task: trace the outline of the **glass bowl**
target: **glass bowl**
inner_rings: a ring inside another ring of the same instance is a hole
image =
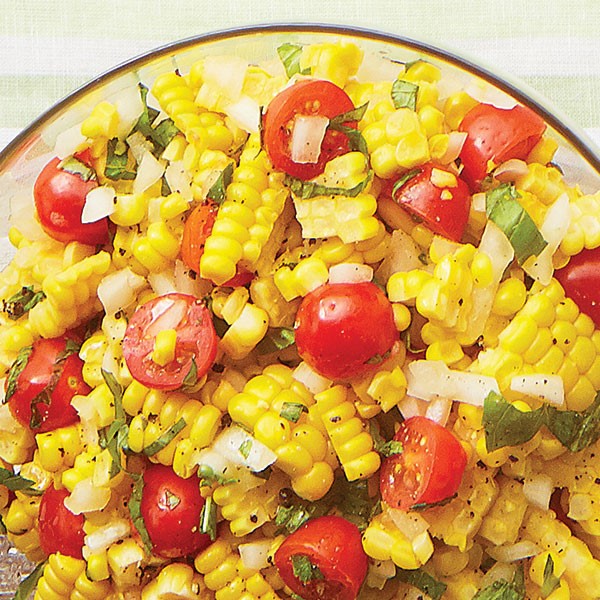
[[[277,47],[284,43],[310,44],[345,40],[357,42],[367,55],[404,63],[423,58],[440,68],[443,80],[478,89],[480,94],[498,103],[515,101],[530,107],[544,119],[548,126],[548,134],[558,142],[556,161],[561,167],[568,183],[578,182],[584,192],[600,189],[600,152],[581,130],[530,87],[506,74],[499,74],[471,59],[433,45],[398,35],[353,27],[312,24],[274,24],[225,30],[189,38],[161,47],[119,65],[82,86],[50,108],[14,138],[0,153],[0,187],[2,198],[0,205],[0,266],[10,261],[12,250],[7,237],[11,211],[25,202],[32,203],[33,183],[42,166],[48,161],[58,135],[79,123],[99,101],[115,99],[124,90],[141,82],[150,87],[156,76],[164,71],[177,69],[184,74],[199,57],[211,55],[239,55],[253,64],[274,60]],[[11,597],[19,577],[32,567],[18,553],[10,552],[5,540],[0,537],[0,599]]]

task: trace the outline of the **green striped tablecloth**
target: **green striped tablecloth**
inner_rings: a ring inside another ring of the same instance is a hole
[[[0,149],[31,120],[78,86],[124,60],[171,41],[218,29],[269,22],[316,22],[356,25],[425,40],[478,60],[491,68],[520,78],[552,102],[578,126],[586,129],[593,138],[600,141],[600,0],[487,0],[297,0],[290,2],[266,0],[108,0],[93,3],[80,0],[0,0]]]

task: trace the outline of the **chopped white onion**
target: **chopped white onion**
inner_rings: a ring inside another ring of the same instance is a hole
[[[567,194],[563,193],[548,209],[540,229],[541,236],[546,240],[547,245],[538,256],[532,256],[523,263],[523,270],[531,277],[543,285],[547,285],[551,282],[554,271],[553,259],[553,255],[567,233],[571,219],[570,204]]]
[[[497,108],[506,109],[510,109],[518,104],[516,100],[505,92],[480,80],[472,79],[466,86],[464,90],[467,94],[476,100],[481,103],[490,104]]]
[[[511,563],[540,554],[541,550],[536,544],[529,540],[524,540],[522,541],[511,544],[496,546],[492,546],[486,550],[491,557],[500,562],[505,563]]]
[[[426,417],[442,426],[445,426],[448,420],[452,406],[452,400],[445,398],[437,398],[439,399],[434,399],[427,403],[427,407],[425,413],[425,417]]]
[[[89,191],[86,196],[82,212],[81,219],[81,223],[89,223],[96,222],[112,214],[115,209],[115,203],[116,193],[113,187],[105,185],[93,188]]]
[[[248,65],[247,61],[240,57],[234,56],[209,56],[204,59],[202,75],[204,83],[217,88],[219,92],[233,102],[237,101],[240,97]]]
[[[486,192],[478,192],[473,195],[471,204],[474,211],[484,213],[486,212]]]
[[[81,146],[85,143],[87,138],[81,133],[81,123],[77,123],[77,124],[59,133],[56,138],[54,149],[56,156],[61,160],[71,156],[79,150]]]
[[[103,277],[98,286],[97,293],[99,299],[107,315],[111,315],[130,306],[135,301],[137,292],[146,286],[146,280],[141,276],[135,273],[128,267],[109,274]]]
[[[119,94],[113,101],[119,116],[117,135],[121,140],[129,133],[140,117],[144,109],[140,91],[138,86],[131,86],[119,92]]]
[[[294,121],[290,138],[290,157],[292,161],[301,164],[314,164],[318,162],[321,151],[321,147],[329,122],[327,117],[320,115],[297,115]]]
[[[519,392],[539,399],[557,406],[563,406],[565,397],[564,392],[564,383],[562,378],[558,375],[530,374],[514,376],[511,380],[510,387],[511,391]]]
[[[230,117],[235,124],[243,130],[249,133],[256,133],[259,131],[261,112],[259,104],[252,98],[246,95],[242,95],[236,102],[227,105],[223,108],[223,112]]]
[[[401,229],[396,229],[392,233],[387,253],[381,264],[377,270],[377,276],[380,281],[386,282],[392,274],[399,272],[407,272],[414,269],[423,268],[423,264],[419,257],[422,251],[417,245],[411,236]]]
[[[528,165],[522,160],[513,158],[506,161],[494,169],[493,176],[498,180],[502,182],[513,182],[517,178],[526,175],[528,172]]]
[[[569,495],[569,509],[567,515],[570,518],[576,521],[585,521],[591,519],[595,514],[595,509],[593,501],[589,494],[574,493]]]
[[[210,281],[194,275],[192,271],[182,261],[177,259],[175,263],[174,275],[176,291],[197,297],[201,297],[205,296],[211,292],[212,286]]]
[[[426,533],[429,527],[429,523],[416,511],[410,511],[408,512],[392,508],[388,508],[386,512],[389,516],[396,527],[411,541],[424,533]]]
[[[416,398],[408,394],[406,394],[402,400],[397,403],[397,407],[404,419],[408,419],[415,416],[425,416],[427,409],[427,402],[421,399]]]
[[[448,145],[443,155],[439,158],[439,162],[444,165],[448,165],[457,159],[461,152],[467,137],[467,132],[461,132],[453,131],[448,134]]]
[[[171,329],[176,329],[179,324],[188,312],[188,304],[186,300],[178,298],[168,297],[163,297],[154,304],[151,311],[152,318],[151,322],[146,331],[148,337],[156,336],[160,331]]]
[[[369,82],[392,81],[396,80],[404,72],[405,66],[388,59],[376,53],[365,53],[358,70],[356,74],[356,80],[363,82]]]
[[[373,268],[368,265],[357,263],[340,263],[332,266],[329,269],[329,283],[358,283],[371,282],[373,278]]]
[[[148,274],[148,282],[155,293],[159,296],[178,291],[176,286],[174,274],[166,271]]]
[[[238,548],[243,565],[248,569],[255,570],[269,567],[268,557],[273,543],[273,539],[264,539],[262,540],[240,544]]]
[[[122,540],[129,536],[131,532],[130,524],[128,520],[123,519],[113,518],[108,525],[100,526],[91,533],[84,537],[85,545],[84,550],[88,550],[88,554],[96,554],[106,549],[113,544]]]
[[[0,404],[0,431],[10,433],[17,433],[21,428],[19,422],[15,419],[10,410],[8,404]],[[2,385],[2,395],[4,400],[4,385]]]
[[[316,372],[309,364],[303,361],[302,360],[292,373],[293,378],[303,384],[313,395],[326,390],[331,386],[332,381]]]
[[[487,255],[492,263],[492,281],[486,286],[481,287],[475,286],[472,292],[472,303],[473,309],[468,319],[467,328],[464,334],[465,339],[470,340],[474,343],[482,334],[491,310],[496,292],[504,272],[513,259],[514,255],[514,250],[507,237],[492,221],[488,221],[484,230],[479,247],[479,251]]]
[[[539,473],[525,479],[523,483],[523,493],[529,504],[534,506],[543,510],[547,510],[549,507],[551,496],[554,490],[554,484],[550,475]]]
[[[141,194],[155,183],[160,180],[164,172],[165,168],[164,164],[159,161],[153,156],[151,152],[146,151],[138,166],[137,176],[133,182],[133,194]]]
[[[185,200],[189,202],[193,199],[192,188],[192,177],[187,171],[184,166],[183,161],[172,161],[167,167],[165,171],[165,179],[171,191],[180,193]]]
[[[429,401],[440,398],[448,399],[478,406],[482,406],[485,399],[491,391],[500,393],[499,387],[495,378],[474,373],[449,369],[443,361],[423,360],[418,360],[410,362],[407,369],[407,393],[412,396]]]
[[[64,499],[64,506],[71,512],[76,515],[85,513],[98,511],[104,509],[110,500],[111,496],[111,489],[93,485],[92,477],[88,477],[77,482],[69,496]]]
[[[126,141],[137,164],[141,163],[145,154],[152,151],[153,147],[152,143],[139,131],[134,131],[126,140]]]
[[[223,431],[215,440],[212,446],[215,452],[220,452],[224,458],[236,465],[245,467],[255,472],[261,472],[276,461],[277,456],[272,450],[252,436],[242,428],[237,426],[231,426]]]

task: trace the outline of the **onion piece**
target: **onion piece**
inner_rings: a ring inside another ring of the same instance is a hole
[[[452,400],[445,398],[439,398],[430,401],[427,406],[424,416],[442,426],[445,426],[448,420],[452,406]]]
[[[388,508],[386,512],[394,524],[408,539],[412,541],[428,531],[429,527],[429,523],[416,511],[410,511],[408,512],[392,508]]]
[[[292,161],[301,164],[314,164],[318,162],[321,151],[321,147],[329,122],[327,117],[320,115],[297,115],[294,121],[290,138],[290,157]]]
[[[585,521],[594,517],[595,513],[595,507],[592,499],[589,494],[577,493],[572,493],[569,497],[569,509],[567,515],[570,518],[576,521]]]
[[[245,467],[255,472],[259,472],[264,470],[276,461],[277,456],[272,450],[252,436],[240,427],[234,425],[224,430],[215,440],[212,447],[215,452],[220,452],[224,458],[236,465]]]
[[[302,360],[292,373],[293,378],[303,384],[313,395],[326,390],[331,386],[332,381],[313,370],[311,366]]]
[[[369,82],[394,81],[405,72],[405,66],[380,55],[376,53],[365,53],[355,77],[359,82]]]
[[[567,233],[571,219],[570,204],[567,194],[563,192],[547,210],[544,221],[539,229],[542,236],[546,241],[547,245],[538,256],[531,256],[522,265],[524,271],[531,277],[543,285],[547,285],[551,282],[554,271],[553,256],[558,247]]]
[[[0,405],[0,431],[15,434],[22,430],[22,428],[18,421],[15,419],[10,410],[8,404],[2,402]],[[4,402],[5,388],[2,384],[1,392],[2,396],[2,401]]]
[[[486,212],[486,196],[485,192],[480,192],[473,194],[471,204],[474,211],[484,213]]]
[[[564,385],[563,379],[558,375],[530,374],[514,376],[511,380],[510,387],[512,391],[519,392],[536,398],[556,406],[562,406],[565,400]]]
[[[218,88],[218,92],[228,98],[231,102],[235,102],[240,98],[245,77],[248,66],[248,62],[240,57],[234,56],[209,56],[204,59],[202,71],[203,84],[207,84]]]
[[[273,539],[264,539],[262,540],[240,544],[238,548],[243,565],[248,569],[257,570],[270,566],[268,560],[269,553],[273,544]]]
[[[373,278],[373,269],[371,266],[359,263],[340,263],[332,266],[329,269],[329,283],[358,283],[371,282]]]
[[[501,182],[513,182],[517,178],[526,175],[528,172],[528,167],[526,162],[522,160],[513,158],[506,161],[494,169],[493,174],[494,178]]]
[[[502,563],[510,563],[534,556],[540,553],[542,549],[530,540],[524,540],[511,544],[496,546],[491,546],[485,550],[492,558]]]
[[[242,95],[236,102],[227,105],[223,107],[223,112],[230,117],[235,124],[243,130],[249,133],[256,133],[259,131],[261,112],[259,104],[252,98],[246,95]]]
[[[439,158],[439,162],[444,165],[448,165],[453,162],[458,158],[466,140],[468,135],[466,132],[453,131],[448,134],[448,145],[443,155]]]
[[[514,98],[505,92],[482,81],[473,79],[465,86],[464,91],[474,99],[481,103],[490,104],[501,109],[510,109],[518,104]]]
[[[155,337],[160,331],[171,329],[176,329],[186,315],[189,307],[188,303],[185,299],[170,297],[163,297],[153,305],[151,312],[152,318],[150,323],[146,330],[147,337]]]
[[[76,153],[80,148],[85,143],[87,139],[81,132],[81,123],[79,123],[61,132],[57,135],[54,147],[54,151],[57,157],[62,160]]]
[[[64,499],[64,504],[67,509],[75,515],[102,510],[106,507],[111,497],[111,493],[110,489],[94,485],[92,477],[88,477],[77,482],[69,496]]]
[[[169,272],[163,271],[161,272],[148,274],[148,282],[155,293],[159,296],[178,291],[176,285],[174,276],[175,275]]]
[[[397,407],[404,419],[408,419],[415,416],[425,416],[427,409],[427,402],[423,400],[407,394],[402,400],[397,403]]]
[[[151,152],[146,151],[138,166],[137,176],[133,182],[133,194],[141,194],[155,183],[160,180],[165,170],[165,166],[153,156]]]
[[[167,167],[165,171],[165,179],[171,191],[180,193],[181,195],[186,201],[191,202],[193,198],[192,187],[192,177],[187,171],[184,166],[183,161],[172,161]]]
[[[126,140],[132,155],[138,165],[142,160],[146,152],[152,152],[153,146],[151,142],[139,131],[134,131]]]
[[[133,86],[123,89],[113,101],[119,117],[117,136],[120,139],[124,139],[138,121],[144,110],[144,105],[142,101],[140,90],[137,86]]]
[[[377,276],[379,281],[387,282],[391,275],[398,272],[407,272],[414,269],[423,268],[423,263],[419,257],[421,254],[421,250],[410,235],[400,229],[395,229],[392,234],[387,253],[385,257],[377,270]]]
[[[111,315],[130,306],[135,301],[137,292],[145,287],[147,283],[143,277],[135,273],[128,267],[109,274],[103,277],[98,286],[97,293],[99,299],[107,315]]]
[[[87,193],[82,211],[81,220],[83,224],[96,222],[111,215],[115,210],[115,203],[116,193],[113,187],[104,185],[93,188]]]
[[[495,378],[474,373],[449,369],[443,361],[423,360],[416,360],[409,364],[407,370],[407,394],[428,401],[441,398],[453,400],[477,406],[483,406],[484,400],[492,390],[499,394],[500,390]]]
[[[106,549],[113,544],[122,540],[129,536],[131,532],[130,521],[123,519],[113,518],[108,524],[99,527],[89,534],[84,537],[84,556],[98,553]]]
[[[551,496],[554,490],[554,484],[552,479],[549,475],[542,473],[538,473],[524,480],[523,485],[523,493],[526,498],[528,503],[543,510],[548,510],[550,502]]]

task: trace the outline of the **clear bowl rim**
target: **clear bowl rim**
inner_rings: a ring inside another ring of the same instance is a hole
[[[600,176],[600,150],[578,125],[574,124],[568,116],[524,81],[495,67],[486,66],[483,61],[473,59],[458,51],[439,44],[405,35],[353,25],[308,22],[273,23],[238,26],[211,31],[169,42],[127,59],[87,81],[54,103],[26,126],[0,151],[0,174],[22,149],[25,141],[57,113],[111,80],[164,56],[183,51],[194,46],[231,38],[273,33],[312,33],[335,34],[399,45],[418,52],[424,52],[481,78],[535,111],[556,131],[572,144],[574,148]]]

